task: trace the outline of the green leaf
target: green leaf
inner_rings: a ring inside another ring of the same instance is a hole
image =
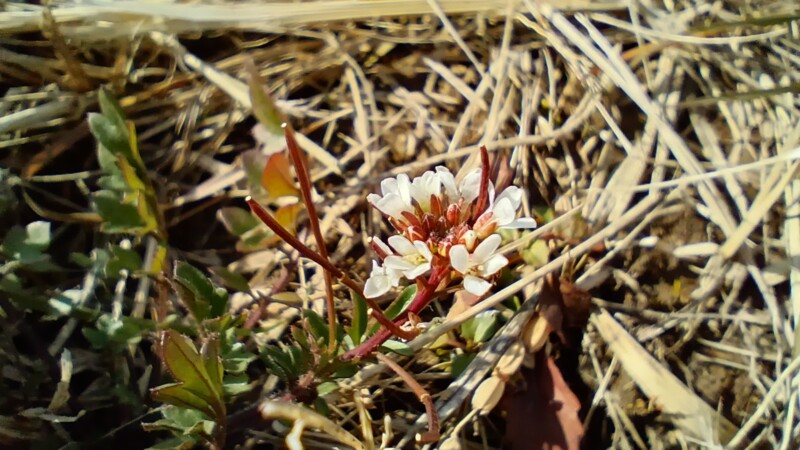
[[[387,318],[394,319],[399,316],[402,312],[406,310],[415,297],[417,292],[417,288],[416,284],[411,284],[404,289],[400,294],[389,306],[384,313]],[[374,334],[381,326],[378,324],[374,324],[370,330],[370,334]]]
[[[210,417],[216,417],[215,409],[210,405],[208,401],[199,395],[187,388],[181,383],[172,384],[164,385],[151,389],[151,395],[155,401],[185,408],[190,408],[202,412]]]
[[[477,343],[484,342],[493,336],[498,327],[497,314],[496,310],[486,311],[480,313],[466,321],[461,326],[461,333],[463,337]]]
[[[316,340],[320,342],[324,341],[327,342],[329,329],[327,324],[323,318],[319,316],[316,312],[310,309],[305,309],[303,312],[303,316],[307,319],[310,329]]]
[[[98,93],[98,100],[102,114],[114,123],[118,128],[126,128],[127,118],[118,101],[112,93],[106,89],[101,88]]]
[[[261,223],[250,211],[242,208],[234,207],[224,207],[217,211],[218,220],[220,220],[225,228],[232,234],[238,237],[259,226]]]
[[[129,248],[124,248],[118,245],[111,245],[110,250],[111,256],[105,267],[105,276],[112,279],[119,278],[121,270],[126,270],[130,273],[136,272],[142,269],[143,265],[143,262],[138,252]]]
[[[230,347],[229,351],[223,353],[222,359],[225,372],[232,374],[239,374],[244,372],[252,361],[256,359],[257,356],[245,350],[243,345],[241,343],[237,343]]]
[[[359,345],[367,328],[367,304],[364,298],[355,293],[352,293],[353,303],[352,322],[350,327],[348,333],[353,342],[354,345]]]
[[[19,261],[21,263],[27,265],[43,262],[49,260],[49,256],[41,253],[49,247],[51,241],[50,222],[38,221],[30,223],[24,228],[17,226],[12,227],[5,236],[2,247],[4,253],[8,258]]]
[[[464,354],[459,354],[454,356],[451,361],[450,371],[453,378],[457,378],[466,369],[475,357],[476,357],[477,353],[466,353]]]
[[[208,366],[196,349],[193,343],[188,338],[173,330],[166,330],[163,336],[161,347],[163,360],[167,368],[174,378],[180,385],[180,390],[173,388],[163,395],[175,396],[179,392],[185,391],[191,393],[206,404],[203,408],[199,408],[196,402],[189,406],[207,413],[211,410],[210,417],[220,417],[224,416],[225,407],[222,398],[223,392],[220,374],[209,374],[207,368]],[[193,400],[188,396],[180,393],[181,397],[174,397],[179,401],[185,401]],[[168,403],[177,404],[170,401],[163,400]]]
[[[403,356],[409,356],[409,357],[414,355],[414,350],[408,344],[404,343],[394,340],[388,340],[381,345],[381,350],[394,352]]]
[[[240,273],[231,271],[224,267],[212,267],[208,269],[216,276],[220,278],[225,286],[239,292],[243,292],[246,293],[250,291],[249,281]]]
[[[88,121],[91,132],[99,143],[110,152],[115,155],[120,154],[126,157],[130,161],[131,155],[129,136],[127,126],[121,125],[112,118],[96,113],[90,113],[88,116]]]
[[[237,375],[229,375],[225,376],[223,386],[224,392],[226,397],[232,397],[251,391],[254,387],[250,382],[249,377],[245,374],[241,374]]]
[[[331,381],[320,383],[317,387],[317,391],[319,396],[323,396],[335,391],[339,389],[338,383]]]
[[[220,353],[220,345],[219,336],[215,334],[207,338],[201,347],[200,353],[210,380],[212,386],[222,386],[223,374],[223,362]]]
[[[210,281],[200,270],[185,262],[178,262],[175,269],[174,277],[181,291],[181,298],[187,305],[197,320],[201,321],[209,317],[219,317],[226,311],[227,307],[228,296],[224,289],[217,289]]]
[[[145,223],[140,216],[137,205],[124,202],[123,196],[117,192],[106,190],[102,190],[92,194],[92,199],[98,213],[102,218],[101,230],[106,233],[112,234],[121,233],[127,233],[139,235],[144,235]]]
[[[253,113],[261,124],[271,133],[276,134],[283,135],[282,126],[284,120],[282,115],[263,88],[264,81],[259,75],[255,68],[251,69],[249,87],[251,100],[253,107]]]
[[[390,319],[394,319],[407,309],[410,304],[416,295],[417,291],[417,287],[416,284],[411,284],[404,289],[394,302],[389,306],[385,312],[385,315]]]

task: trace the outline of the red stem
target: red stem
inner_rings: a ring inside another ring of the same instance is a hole
[[[435,296],[436,289],[445,277],[447,273],[446,268],[442,269],[435,267],[434,268],[427,282],[423,283],[408,307],[392,324],[398,328],[405,324],[408,320],[409,313],[417,314],[429,304]],[[356,347],[341,355],[341,360],[360,359],[366,357],[378,350],[382,344],[391,338],[394,333],[388,328],[380,328],[377,332],[365,341]]]

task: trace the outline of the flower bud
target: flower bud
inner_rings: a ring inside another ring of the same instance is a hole
[[[468,251],[471,252],[475,249],[475,247],[478,236],[473,230],[468,230],[462,235],[460,240],[465,246]]]
[[[488,211],[483,214],[479,216],[475,223],[473,228],[478,237],[482,240],[489,236],[495,232],[497,228],[497,222],[492,211]]]
[[[458,204],[452,204],[448,206],[446,213],[447,222],[450,227],[454,227],[459,223],[460,219],[460,208]]]
[[[405,231],[406,236],[411,242],[418,241],[426,241],[428,237],[424,227],[413,225],[408,227]]]

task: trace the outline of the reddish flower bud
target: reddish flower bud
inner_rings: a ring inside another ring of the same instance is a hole
[[[479,239],[483,240],[495,232],[497,228],[497,223],[495,219],[493,211],[488,211],[483,214],[479,216],[474,225],[473,228]]]
[[[459,224],[460,220],[460,215],[461,213],[459,204],[452,204],[447,207],[446,216],[447,222],[449,226],[454,227]]]

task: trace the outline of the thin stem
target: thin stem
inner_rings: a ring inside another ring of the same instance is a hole
[[[487,148],[485,146],[481,146],[480,150],[481,164],[481,179],[479,193],[473,215],[473,220],[475,220],[486,210],[488,201],[488,187],[490,175],[490,166]]]
[[[294,132],[288,124],[282,124],[289,153],[297,174],[304,203],[308,210],[309,220],[321,258],[328,260],[328,253],[319,223],[319,218],[311,194],[312,187],[308,170],[305,159],[294,137]],[[334,298],[331,274],[328,270],[323,272],[326,294],[326,302],[329,333],[329,349],[332,353],[337,345],[336,338],[336,323]]]
[[[408,321],[408,316],[410,313],[417,314],[429,304],[435,296],[438,285],[446,278],[449,267],[441,268],[435,267],[426,283],[422,283],[415,296],[407,308],[393,323],[396,327],[400,327]],[[363,358],[373,353],[386,341],[392,337],[393,333],[389,327],[380,329],[369,338],[358,346],[343,354],[340,359],[346,360]]]
[[[422,444],[432,443],[438,441],[440,436],[438,414],[433,404],[431,395],[421,386],[413,376],[395,361],[381,354],[376,354],[377,359],[386,365],[395,372],[412,391],[425,407],[428,418],[428,431],[417,435],[417,441]]]
[[[334,277],[338,279],[346,286],[365,299],[371,311],[371,315],[382,325],[388,328],[391,332],[405,339],[410,339],[416,336],[414,333],[410,333],[402,329],[389,319],[385,315],[379,305],[372,299],[364,297],[362,287],[341,270],[334,265],[328,260],[323,258],[318,254],[304,244],[279,223],[268,211],[251,197],[248,196],[245,200],[252,211],[277,235],[295,249],[302,255],[310,259],[321,266]]]

